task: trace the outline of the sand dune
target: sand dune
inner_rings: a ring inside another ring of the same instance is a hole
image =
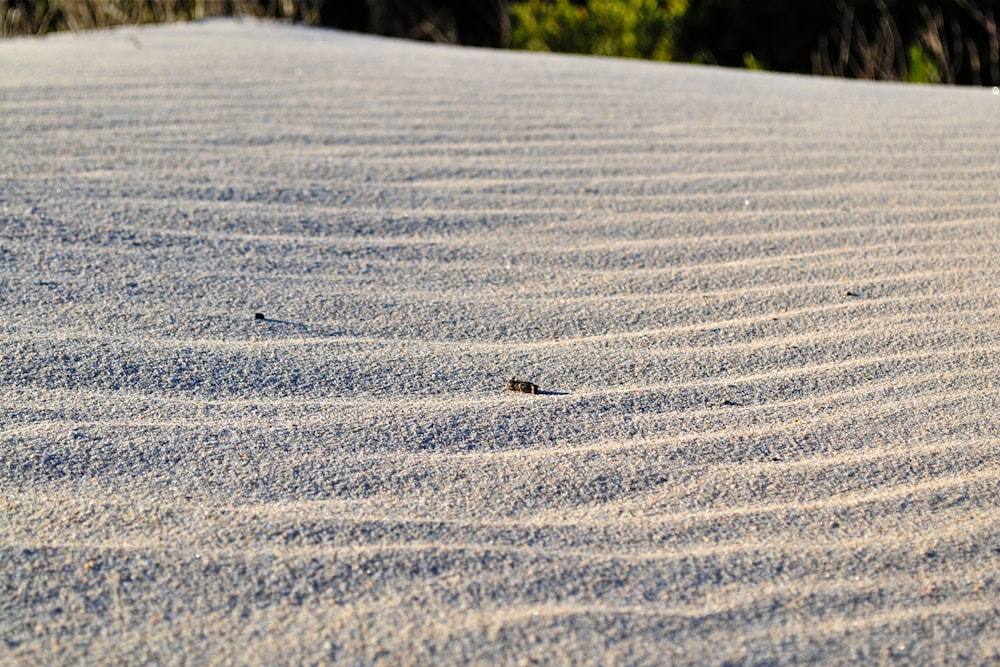
[[[1000,97],[987,90],[875,84],[616,60],[450,48],[249,21],[220,21],[0,42],[0,286],[1,663],[6,664],[780,664],[803,663],[993,664],[1000,661],[1000,390],[996,381],[1000,348]],[[510,376],[539,384],[538,396],[503,391]]]

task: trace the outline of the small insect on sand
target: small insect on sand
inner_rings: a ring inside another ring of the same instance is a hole
[[[530,382],[517,380],[513,378],[506,383],[505,390],[523,393],[533,394],[537,394],[539,390],[538,386]]]

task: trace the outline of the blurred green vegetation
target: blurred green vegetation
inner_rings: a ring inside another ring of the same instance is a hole
[[[678,19],[686,7],[686,2],[675,0],[591,0],[587,3],[563,1],[529,0],[512,4],[510,9],[512,21],[511,48],[578,53],[658,60],[671,60],[673,56],[673,38]]]
[[[758,0],[515,0],[510,7],[512,48],[669,60],[878,80],[981,85],[1000,85],[1000,36],[997,25],[998,0]]]
[[[918,44],[912,44],[907,51],[907,59],[908,71],[906,81],[913,83],[942,83],[942,76],[937,64],[934,59],[925,48]]]
[[[414,39],[485,46],[689,62],[868,79],[1000,86],[1000,33],[996,24],[1000,0],[691,0],[0,0],[0,33],[4,36],[97,28],[116,25],[191,20],[212,16],[249,15]]]

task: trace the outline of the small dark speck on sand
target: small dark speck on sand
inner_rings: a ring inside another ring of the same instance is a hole
[[[254,315],[254,319],[257,320],[264,320],[265,318],[264,314],[260,312],[256,312]]]

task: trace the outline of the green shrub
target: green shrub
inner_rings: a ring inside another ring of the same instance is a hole
[[[942,83],[942,76],[936,60],[920,44],[915,44],[910,46],[907,52],[907,62],[908,66],[907,81],[914,83]]]
[[[520,49],[593,54],[597,55],[666,60],[672,57],[674,27],[687,6],[685,0],[590,0],[584,4],[574,4],[566,0],[528,0],[511,6],[512,29],[511,46]]]

